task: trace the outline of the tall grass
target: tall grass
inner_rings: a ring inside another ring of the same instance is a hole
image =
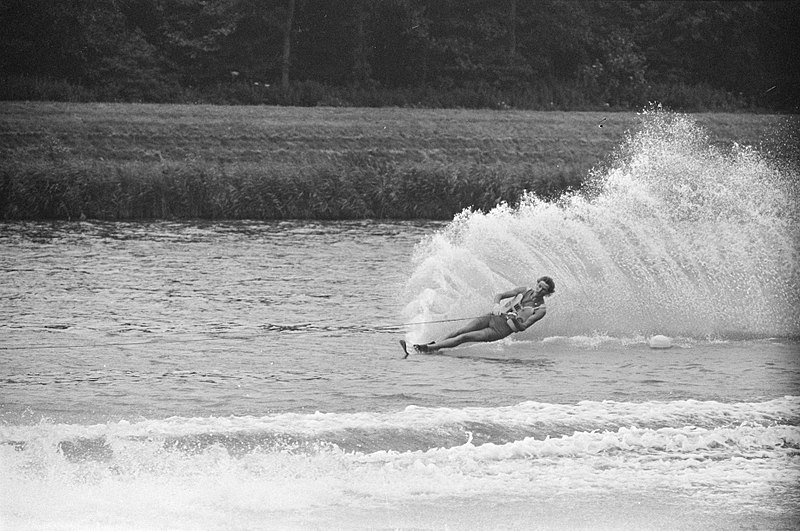
[[[529,172],[506,174],[499,168],[484,169],[441,165],[430,167],[349,167],[331,164],[291,171],[285,167],[267,171],[252,165],[206,167],[196,163],[167,163],[159,165],[131,163],[113,166],[104,164],[79,165],[43,163],[24,167],[5,166],[0,175],[0,215],[4,219],[150,219],[154,218],[251,219],[360,219],[364,218],[427,219],[448,219],[466,207],[487,210],[501,202],[514,203],[526,189],[547,196],[576,183],[565,173],[545,176],[545,168],[532,166]]]
[[[458,110],[231,107],[173,105],[0,103],[0,219],[134,219],[157,218],[247,219],[308,219],[413,218],[448,219],[465,208],[487,210],[502,202],[514,204],[525,189],[547,198],[580,185],[590,168],[602,162],[637,119],[631,113],[580,113]],[[718,142],[752,143],[777,117],[750,115],[704,115],[702,119]]]

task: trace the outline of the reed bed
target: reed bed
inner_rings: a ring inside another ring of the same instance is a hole
[[[566,189],[579,187],[592,168],[603,164],[638,118],[632,113],[553,112],[405,109],[253,107],[232,106],[53,103],[0,103],[0,218],[7,219],[362,219],[367,218],[448,219],[465,208],[488,210],[503,201],[513,205],[525,190],[546,198],[556,197]],[[781,122],[779,116],[735,114],[698,115],[716,143],[760,143],[764,131]]]

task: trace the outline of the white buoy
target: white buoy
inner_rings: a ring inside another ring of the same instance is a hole
[[[671,348],[672,344],[672,340],[668,337],[663,335],[655,335],[650,338],[648,343],[650,348],[655,349],[666,349]]]

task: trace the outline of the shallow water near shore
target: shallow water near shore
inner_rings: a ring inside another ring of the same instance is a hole
[[[795,529],[800,521],[800,329],[797,304],[796,221],[788,208],[796,198],[754,153],[720,156],[690,142],[646,143],[661,134],[694,139],[690,126],[655,117],[592,199],[564,198],[558,205],[528,199],[518,208],[463,214],[450,222],[298,222],[5,223],[0,226],[0,524],[7,529],[232,529],[448,529],[621,529]],[[543,273],[555,277],[557,287],[544,319],[526,332],[495,343],[466,345],[439,355],[402,355],[398,340],[432,340],[457,322],[430,322],[470,317],[490,309],[492,293],[531,281]],[[704,176],[705,190],[685,188],[665,169],[676,166]],[[648,337],[668,334],[673,348],[651,349]],[[734,191],[760,185],[762,202]],[[660,208],[682,189],[683,201]],[[727,172],[712,173],[723,162]]]

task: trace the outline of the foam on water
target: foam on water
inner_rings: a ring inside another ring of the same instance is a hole
[[[642,113],[638,130],[629,134],[606,168],[595,170],[582,193],[568,194],[552,204],[527,194],[514,209],[504,204],[486,213],[465,211],[444,229],[422,242],[415,251],[415,270],[406,287],[405,317],[412,323],[473,316],[488,312],[492,294],[517,285],[531,285],[539,275],[551,275],[557,283],[556,293],[548,302],[548,317],[536,325],[536,334],[572,336],[606,333],[615,337],[660,334],[672,336],[730,338],[800,335],[800,258],[798,244],[800,207],[797,169],[753,148],[735,145],[727,151],[713,146],[704,130],[690,117],[653,108]],[[416,326],[410,335],[413,340],[432,339],[455,324],[448,323]]]
[[[4,514],[14,525],[34,527],[62,522],[75,526],[125,526],[222,527],[234,521],[254,525],[269,517],[271,522],[288,522],[293,514],[353,507],[363,510],[458,499],[546,501],[558,496],[624,494],[670,490],[691,497],[693,504],[724,504],[727,510],[749,510],[764,497],[782,496],[776,507],[783,507],[800,477],[796,459],[800,441],[800,403],[795,396],[762,402],[728,403],[693,401],[631,403],[587,401],[572,405],[527,402],[499,408],[407,408],[398,412],[282,414],[261,417],[179,418],[110,423],[87,426],[49,423],[0,427],[0,472]]]

